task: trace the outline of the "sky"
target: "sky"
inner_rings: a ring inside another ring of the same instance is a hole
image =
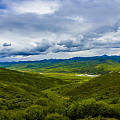
[[[55,59],[62,59],[74,57],[78,57],[95,56],[107,54],[108,55],[120,55],[120,0],[0,0],[0,61],[6,62],[7,61],[25,61],[30,60]]]

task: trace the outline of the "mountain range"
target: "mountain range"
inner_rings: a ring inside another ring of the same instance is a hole
[[[119,72],[120,70],[120,56],[111,56],[103,55],[103,56],[85,57],[76,57],[68,59],[52,59],[36,61],[27,61],[9,62],[1,62],[0,65],[1,67],[8,68],[14,70],[24,71],[33,72],[50,73],[78,73],[99,74],[103,74],[115,71]]]

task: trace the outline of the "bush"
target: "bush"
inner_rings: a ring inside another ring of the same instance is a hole
[[[35,103],[35,104],[43,106],[48,106],[50,101],[46,98],[40,98],[36,100]]]
[[[120,102],[120,98],[119,97],[115,97],[115,98],[109,100],[108,103],[111,104],[116,104]]]
[[[44,120],[45,115],[46,116],[47,111],[48,110],[40,106],[36,105],[33,106],[29,107],[26,111],[26,119],[29,120]]]
[[[4,110],[0,111],[0,120],[26,120],[25,116],[25,114],[26,116],[25,111],[15,111],[17,110],[11,111],[7,111]]]
[[[45,119],[46,120],[68,120],[70,119],[66,117],[57,113],[52,113],[54,114],[48,114]]]
[[[73,120],[79,119],[80,118],[84,118],[93,117],[93,118],[95,117],[102,116],[102,117],[119,118],[120,114],[119,116],[119,112],[116,111],[112,108],[106,103],[102,102],[98,102],[93,99],[87,99],[89,100],[85,100],[81,102],[77,102],[72,104],[68,107],[68,110],[67,115]]]
[[[91,118],[79,119],[76,120],[117,120],[119,119],[111,118],[103,118],[99,117],[97,118]]]

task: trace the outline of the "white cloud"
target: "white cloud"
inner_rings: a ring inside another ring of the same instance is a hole
[[[72,21],[83,23],[85,22],[85,19],[83,17],[77,16],[71,16],[73,17],[69,16],[71,17],[68,16],[67,19],[74,20]]]
[[[24,60],[41,59],[54,57],[59,58],[65,58],[79,56],[89,56],[107,54],[119,54],[117,51],[120,45],[120,30],[116,29],[120,26],[119,17],[120,19],[120,4],[119,0],[92,0],[94,1],[86,0],[3,0],[3,2],[6,6],[6,9],[2,10],[6,12],[0,12],[0,56],[7,57],[6,60],[10,59],[13,60]],[[6,47],[4,46],[6,42]]]
[[[14,12],[21,14],[31,13],[34,14],[53,14],[57,9],[58,11],[59,6],[58,2],[50,1],[48,1],[44,0],[46,1],[40,0],[30,0],[28,1],[13,2],[9,5],[9,8]]]
[[[112,44],[112,43],[117,43],[118,45],[120,45],[120,28],[119,27],[117,31],[109,32],[104,34],[104,33],[102,37],[99,37],[99,38],[95,39],[95,41],[96,43],[104,43],[104,44],[109,44],[110,43]],[[118,43],[119,43],[119,44]],[[110,46],[111,47],[111,46]]]

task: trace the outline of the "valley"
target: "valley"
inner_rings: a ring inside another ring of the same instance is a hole
[[[1,68],[0,69],[0,120],[119,120],[120,118],[120,56],[98,56],[96,57],[78,58],[74,58],[61,60],[53,59],[54,60],[30,61],[16,62],[0,63]]]
[[[6,69],[4,68],[0,68],[0,120],[56,120],[83,120],[81,119],[88,120],[103,120],[101,119],[110,120],[119,120],[120,118],[120,73],[116,72],[106,74],[97,76],[92,76],[80,74],[70,73],[45,73],[41,74],[37,72],[21,72],[13,70]]]
[[[0,0],[0,120],[120,120],[120,0]]]
[[[64,73],[87,74],[93,75],[104,74],[115,71],[118,72],[120,71],[120,56],[110,56],[102,55],[104,56],[87,57],[78,57],[67,59],[52,59],[37,61],[29,61],[11,62],[6,62],[0,63],[0,67],[6,68],[19,71],[31,72],[48,73]]]

